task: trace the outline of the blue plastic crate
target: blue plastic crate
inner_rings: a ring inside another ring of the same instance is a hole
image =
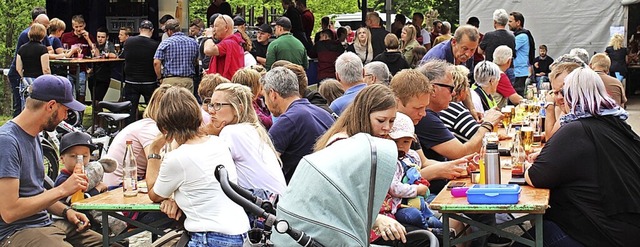
[[[470,204],[517,204],[519,200],[521,189],[519,185],[515,184],[475,184],[467,190],[467,199]]]

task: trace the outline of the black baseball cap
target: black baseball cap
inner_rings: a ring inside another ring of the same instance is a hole
[[[215,21],[220,15],[219,13],[215,13],[211,15],[209,19],[209,23],[212,27],[213,26]]]
[[[260,26],[259,26],[258,30],[261,32],[263,32],[271,34],[273,33],[273,31],[270,25],[266,23],[265,23]]]
[[[240,16],[237,16],[233,18],[234,26],[238,26],[246,24],[245,20]]]
[[[289,30],[293,27],[292,26],[290,19],[287,17],[283,17],[285,16],[281,17],[276,21],[275,25],[280,26],[288,30]]]
[[[89,148],[91,152],[96,149],[96,145],[94,145],[91,139],[91,136],[85,133],[81,132],[73,132],[65,135],[61,138],[60,143],[60,154],[64,154],[69,148],[76,146],[85,146]]]
[[[153,23],[148,20],[143,20],[140,24],[139,28],[147,29],[151,30],[154,28]]]

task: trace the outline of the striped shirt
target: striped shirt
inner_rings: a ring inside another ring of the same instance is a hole
[[[478,129],[479,125],[471,115],[468,109],[460,102],[450,102],[449,107],[439,113],[439,117],[443,122],[446,127],[451,131],[458,140],[464,143],[470,140],[475,134]]]
[[[176,32],[170,37],[161,42],[158,47],[154,56],[154,59],[162,60],[163,67],[162,72],[162,77],[191,77],[195,75],[196,71],[194,66],[194,62],[198,54],[198,43],[192,38],[187,36],[182,32]]]

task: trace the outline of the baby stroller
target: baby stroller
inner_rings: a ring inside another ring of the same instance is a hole
[[[277,246],[357,246],[369,246],[370,230],[392,181],[396,167],[397,149],[394,143],[388,140],[372,137],[366,134],[358,134],[352,137],[335,143],[323,150],[306,156],[301,160],[285,192],[279,199],[277,207],[277,218],[272,214],[266,212],[264,208],[269,209],[270,204],[257,200],[248,192],[228,182],[223,165],[216,168],[216,176],[225,194],[252,214],[265,218],[264,239],[271,240],[255,246],[270,246],[270,242]],[[279,234],[271,234],[270,230],[273,225]],[[248,200],[264,207],[260,208]],[[294,226],[298,231],[290,227]],[[289,235],[284,237],[285,232]]]

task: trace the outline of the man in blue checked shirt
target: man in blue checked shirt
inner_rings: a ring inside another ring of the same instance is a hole
[[[196,74],[196,66],[198,51],[198,44],[194,39],[189,37],[182,32],[178,20],[172,19],[165,22],[164,31],[169,37],[160,43],[154,56],[154,69],[157,77],[161,84],[166,83],[172,85],[184,87],[193,92],[193,78]]]

